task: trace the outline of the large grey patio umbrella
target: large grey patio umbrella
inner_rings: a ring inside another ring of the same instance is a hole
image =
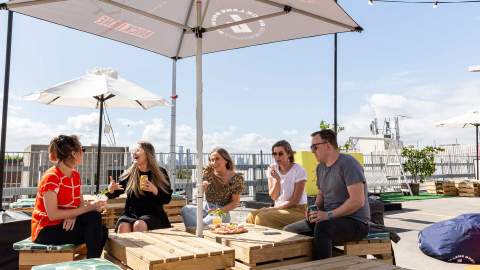
[[[131,0],[15,0],[7,3],[7,8],[13,11],[139,47],[171,58],[175,60],[196,55],[196,119],[197,171],[200,178],[202,172],[203,162],[202,80],[202,54],[295,39],[341,32],[362,31],[361,27],[333,0],[151,0],[147,1]],[[203,202],[202,185],[198,185],[197,201],[198,205],[197,214],[198,224],[201,224],[201,206]],[[201,226],[197,227],[197,235],[202,235]]]
[[[456,116],[446,120],[435,123],[436,126],[441,127],[449,127],[460,128],[475,127],[476,139],[476,174],[475,174],[477,181],[479,178],[479,160],[478,162],[479,154],[479,137],[480,115],[480,110],[475,110],[462,115]]]
[[[118,76],[118,74],[115,70],[107,68],[97,68],[90,71],[85,75],[79,78],[59,84],[45,90],[35,92],[24,97],[25,100],[34,101],[49,105],[92,108],[99,109],[100,114],[99,119],[98,142],[96,177],[95,178],[96,192],[99,193],[100,177],[101,151],[103,115],[105,107],[112,108],[137,108],[146,110],[156,106],[168,106],[169,102],[157,95],[144,89],[137,85]]]

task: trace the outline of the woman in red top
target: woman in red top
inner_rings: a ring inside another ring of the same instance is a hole
[[[39,184],[32,218],[31,237],[33,242],[41,244],[79,244],[86,243],[87,249],[87,258],[99,258],[108,235],[108,230],[102,225],[100,212],[105,208],[105,202],[100,201],[85,203],[82,197],[80,176],[75,167],[82,162],[84,149],[76,136],[60,135],[51,141],[49,147],[49,158],[55,165],[47,170],[43,175]]]

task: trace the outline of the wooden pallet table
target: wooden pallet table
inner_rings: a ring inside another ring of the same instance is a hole
[[[395,266],[386,264],[380,261],[372,260],[368,260],[360,257],[344,255],[327,259],[301,263],[293,265],[278,267],[271,268],[271,270],[348,270],[394,270],[405,269]]]
[[[193,235],[174,228],[155,230],[142,233],[137,232],[121,234],[111,234],[105,248],[105,252],[110,256],[121,262],[128,267],[134,270],[189,270],[202,269],[200,270],[228,269],[234,266],[235,257],[233,249]]]
[[[301,262],[310,261],[312,249],[313,239],[310,237],[256,225],[247,224],[248,233],[226,235],[216,234],[208,230],[204,231],[205,238],[225,245],[235,249],[235,269],[247,270],[254,269],[265,269],[282,265],[289,265]],[[274,231],[279,234],[267,235],[263,234],[266,231]]]

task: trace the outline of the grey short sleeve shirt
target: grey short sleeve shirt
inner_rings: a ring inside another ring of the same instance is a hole
[[[368,201],[368,194],[366,181],[363,170],[359,162],[351,156],[343,154],[341,154],[337,160],[332,166],[328,167],[325,164],[321,163],[317,166],[317,185],[323,194],[324,202],[324,207],[327,212],[335,209],[342,205],[349,197],[347,187],[360,182],[364,184],[364,188],[365,202],[364,206],[351,215],[352,218],[365,222],[370,221],[370,211]]]

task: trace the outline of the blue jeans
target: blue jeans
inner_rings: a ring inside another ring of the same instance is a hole
[[[196,214],[197,206],[195,205],[187,205],[181,209],[181,215],[183,219],[184,225],[188,228],[196,227]],[[203,206],[203,221],[204,225],[207,225],[212,224],[213,215],[208,214],[208,210],[214,209],[221,208],[222,206],[204,201]],[[222,222],[226,223],[230,223],[231,218],[229,213],[226,214],[226,215],[222,217]]]

